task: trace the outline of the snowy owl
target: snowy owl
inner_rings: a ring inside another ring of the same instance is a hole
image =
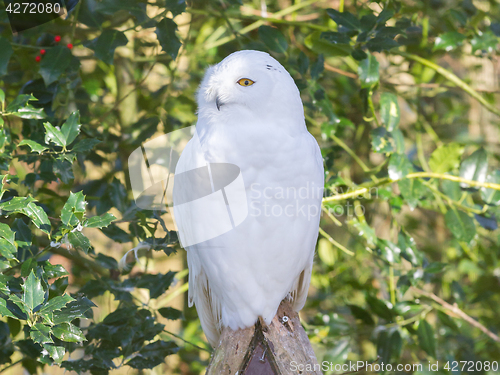
[[[219,235],[207,235],[208,240],[185,241],[189,271],[189,305],[195,304],[205,334],[212,346],[217,346],[222,328],[229,327],[234,330],[251,326],[261,317],[266,324],[270,324],[282,300],[288,298],[297,312],[303,307],[307,296],[318,232],[324,179],[323,162],[318,144],[306,128],[302,103],[299,91],[290,75],[279,62],[264,52],[246,50],[233,53],[218,64],[208,69],[200,86],[197,96],[199,110],[195,137],[190,140],[180,157],[175,173],[180,176],[194,166],[211,165],[209,191],[221,189],[214,181],[214,166],[227,165],[227,177],[240,176],[243,195],[231,196],[229,188],[224,194],[226,205],[232,204],[231,229]],[[178,204],[187,200],[183,195],[190,189],[204,190],[196,181],[176,177],[174,184],[174,215],[177,221],[187,223],[189,233],[203,237],[207,231],[207,221],[199,220],[196,213],[181,212]],[[209,222],[217,226],[223,219],[214,208]],[[235,204],[245,215],[236,220],[234,208]]]

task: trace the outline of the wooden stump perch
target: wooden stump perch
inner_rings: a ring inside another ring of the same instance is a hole
[[[223,330],[219,344],[212,356],[211,361],[207,369],[206,375],[280,375],[303,374],[322,374],[318,363],[308,338],[300,322],[298,315],[292,308],[288,301],[282,301],[276,315],[269,326],[263,325],[260,320],[253,326],[242,330],[233,331],[229,327]],[[315,369],[313,372],[308,369]]]

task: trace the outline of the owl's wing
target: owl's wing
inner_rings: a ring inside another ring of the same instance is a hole
[[[199,316],[202,328],[209,342],[213,347],[217,346],[222,329],[221,324],[221,304],[215,295],[211,290],[208,279],[200,263],[200,259],[194,250],[188,250],[187,254],[189,270],[189,279],[188,302],[190,308],[194,303]]]
[[[307,298],[311,277],[314,257],[315,249],[314,245],[310,250],[310,256],[309,261],[304,269],[295,280],[292,288],[289,294],[293,309],[298,312],[304,307]],[[316,164],[314,170],[317,171],[316,176],[316,181],[313,182],[320,186],[324,186],[324,170],[323,159],[319,145],[313,136],[309,132],[307,140],[310,144],[311,150],[313,150],[315,162]],[[308,229],[316,231],[316,239],[318,234],[319,220],[320,216],[318,214],[317,221],[317,225],[311,227]],[[321,199],[318,200],[319,208],[319,212],[321,212]]]
[[[189,307],[195,306],[198,313],[203,330],[210,344],[215,347],[217,345],[221,332],[221,303],[212,291],[206,274],[203,268],[201,258],[198,251],[202,251],[196,245],[186,247],[189,272],[189,280],[188,301]],[[202,150],[197,139],[191,139],[186,146],[182,153],[176,166],[176,174],[186,172],[206,164]],[[177,189],[174,188],[173,193],[174,213],[176,204],[185,200],[186,187],[181,187]],[[196,221],[195,217],[185,217],[181,218],[184,225],[195,225]],[[185,215],[194,215],[195,213],[189,210],[182,213]],[[189,230],[186,226],[184,229]]]

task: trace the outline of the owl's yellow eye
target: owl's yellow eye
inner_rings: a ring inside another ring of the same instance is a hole
[[[236,82],[240,85],[245,87],[253,85],[255,82],[252,80],[247,78],[243,78],[239,80]]]

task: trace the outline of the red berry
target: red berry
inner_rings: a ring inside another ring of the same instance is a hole
[[[57,37],[56,35],[54,39],[55,41],[56,42],[60,42],[61,38],[58,34]]]
[[[38,54],[35,58],[36,62],[40,62],[41,60],[41,56],[39,55]]]
[[[40,54],[43,55],[47,52],[45,51],[47,50],[43,49],[41,51],[40,49]]]
[[[69,43],[68,45],[67,43],[67,48],[72,49],[73,48],[73,44]]]

